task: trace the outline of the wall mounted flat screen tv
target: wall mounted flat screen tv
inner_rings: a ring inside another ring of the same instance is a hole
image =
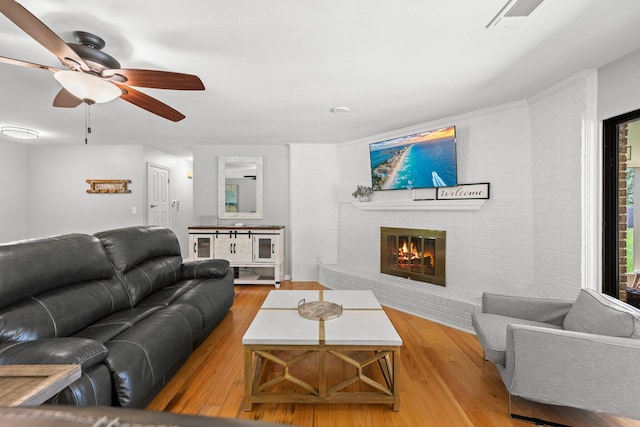
[[[369,145],[372,183],[373,190],[388,190],[426,188],[457,186],[456,135],[454,125],[446,128],[437,129],[373,143]]]

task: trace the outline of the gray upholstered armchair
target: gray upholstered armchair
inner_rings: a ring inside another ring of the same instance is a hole
[[[482,311],[472,314],[473,325],[488,361],[495,363],[509,393],[535,402],[572,407],[609,413],[625,417],[640,419],[640,406],[638,402],[640,383],[636,375],[630,375],[630,367],[640,365],[640,310],[615,299],[591,290],[581,290],[576,301],[569,301],[508,296],[484,293]]]

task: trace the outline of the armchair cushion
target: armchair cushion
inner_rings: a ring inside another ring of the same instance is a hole
[[[564,320],[564,329],[579,332],[618,337],[640,338],[640,311],[628,305],[606,295],[590,290],[582,289],[579,294],[577,299]]]
[[[526,320],[547,323],[562,326],[565,317],[575,301],[545,298],[495,294],[491,293],[485,292],[482,299],[482,313],[489,313]]]
[[[561,327],[553,324],[529,320],[519,319],[513,317],[487,313],[475,313],[472,317],[472,322],[478,338],[483,348],[486,361],[505,366],[506,362],[507,336],[505,332],[508,325],[513,324],[544,327],[556,329],[561,329]]]

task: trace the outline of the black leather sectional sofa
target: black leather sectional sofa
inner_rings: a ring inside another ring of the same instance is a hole
[[[71,234],[0,245],[0,364],[81,364],[82,377],[51,399],[50,403],[80,406],[97,405],[134,407],[143,408],[177,371],[193,351],[217,325],[231,308],[234,296],[233,273],[225,259],[183,263],[178,240],[172,231],[166,228],[141,226],[105,231],[94,235]]]

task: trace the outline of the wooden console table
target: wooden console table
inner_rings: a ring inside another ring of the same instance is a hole
[[[81,365],[0,365],[0,407],[23,406],[36,406],[42,404],[81,376]]]

